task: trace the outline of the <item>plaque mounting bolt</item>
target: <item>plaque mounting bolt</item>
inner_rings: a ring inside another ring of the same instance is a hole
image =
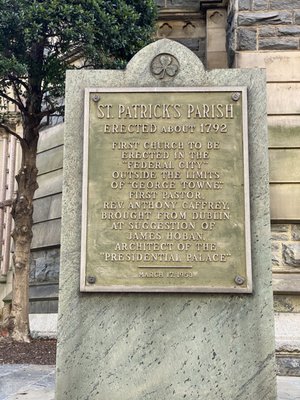
[[[100,100],[100,96],[96,94],[92,96],[92,100],[95,102],[98,102]]]
[[[240,97],[240,93],[238,92],[236,92],[232,94],[232,100],[237,101],[238,101]]]
[[[95,284],[96,280],[96,277],[94,276],[88,276],[87,278],[87,282],[90,284]]]
[[[241,276],[237,275],[234,280],[237,285],[241,285],[245,282],[245,278]]]

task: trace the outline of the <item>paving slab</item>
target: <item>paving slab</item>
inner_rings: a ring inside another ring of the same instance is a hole
[[[278,393],[278,400],[300,400],[300,377],[295,377],[279,376],[277,377]]]
[[[55,366],[21,365],[9,365],[0,365],[0,400],[55,400]],[[277,376],[278,390],[278,400],[300,400],[300,377]],[[264,400],[262,399],[254,399],[257,400]]]
[[[0,400],[54,400],[55,374],[55,366],[33,365],[14,365],[7,364],[3,365],[0,365]]]

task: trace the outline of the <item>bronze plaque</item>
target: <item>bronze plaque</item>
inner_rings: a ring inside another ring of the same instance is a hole
[[[246,89],[241,87],[213,88],[164,88],[86,89],[83,182],[83,201],[81,279],[81,291],[176,292],[231,292],[248,293],[252,291],[249,213],[247,122],[247,104]]]

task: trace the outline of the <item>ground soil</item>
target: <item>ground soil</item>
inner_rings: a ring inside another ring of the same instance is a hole
[[[50,365],[54,365],[56,358],[56,340],[50,340],[32,339],[30,343],[25,343],[15,342],[8,338],[0,338],[0,364],[27,364]]]

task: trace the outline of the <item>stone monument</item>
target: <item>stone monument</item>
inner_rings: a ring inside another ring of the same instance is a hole
[[[63,211],[56,400],[134,400],[181,399],[226,400],[275,400],[274,336],[269,237],[268,171],[265,78],[262,70],[214,70],[206,73],[200,60],[189,50],[177,43],[164,39],[145,47],[129,63],[125,71],[69,71],[67,75]]]

